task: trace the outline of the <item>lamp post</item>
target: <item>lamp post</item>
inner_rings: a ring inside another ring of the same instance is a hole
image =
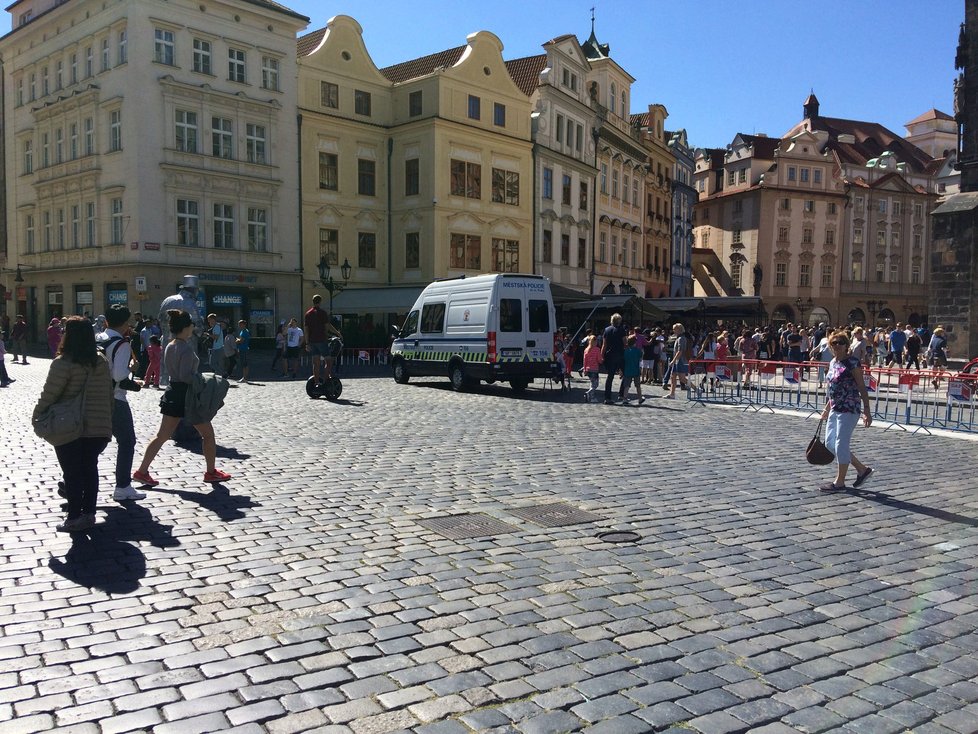
[[[333,310],[333,298],[335,294],[340,292],[346,288],[351,275],[352,267],[346,258],[340,269],[343,282],[335,281],[331,276],[329,264],[325,256],[321,256],[320,260],[317,266],[321,283],[328,292],[330,300],[330,313],[332,316]]]
[[[809,312],[813,309],[814,305],[813,301],[810,297],[804,301],[799,296],[795,301],[795,305],[801,315],[801,327],[807,327],[807,324],[805,320],[805,314]]]
[[[882,300],[867,300],[867,307],[870,313],[870,324],[871,328],[875,328],[876,322],[876,315],[882,309],[886,302]]]

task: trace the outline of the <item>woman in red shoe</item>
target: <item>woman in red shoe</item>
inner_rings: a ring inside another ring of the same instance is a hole
[[[163,359],[171,382],[159,402],[163,417],[157,434],[147,447],[140,466],[133,474],[133,480],[147,486],[155,486],[159,484],[149,473],[149,467],[161,448],[171,437],[184,415],[187,391],[199,367],[199,358],[188,340],[193,334],[193,323],[189,314],[181,310],[172,309],[167,311],[170,334],[174,337],[166,347]],[[194,426],[201,436],[203,453],[206,463],[205,482],[222,482],[230,479],[231,475],[216,469],[216,443],[212,425],[209,421]]]

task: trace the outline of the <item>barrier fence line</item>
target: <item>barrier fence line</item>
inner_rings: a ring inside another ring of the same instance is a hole
[[[827,362],[785,362],[729,359],[724,361],[691,360],[686,401],[696,404],[719,404],[739,406],[747,410],[782,408],[820,412],[825,406]],[[945,370],[885,368],[873,367],[862,369],[869,394],[873,418],[919,431],[933,428],[978,433],[976,414],[978,407],[978,375],[963,375]]]

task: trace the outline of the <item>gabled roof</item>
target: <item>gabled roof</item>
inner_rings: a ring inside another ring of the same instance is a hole
[[[450,67],[457,63],[468,45],[463,45],[379,69],[380,73],[392,82],[399,83],[429,75],[438,69]]]
[[[933,120],[943,120],[954,121],[954,118],[950,115],[934,108],[926,112],[906,123],[905,126],[909,126],[918,123]]]
[[[539,85],[539,75],[547,67],[547,54],[541,54],[510,60],[505,62],[509,75],[518,88],[526,95],[532,95]]]
[[[863,166],[871,159],[877,158],[887,151],[892,152],[915,173],[923,173],[931,159],[927,154],[905,139],[878,123],[864,121],[816,116],[808,120],[812,130],[820,130],[828,133],[830,137],[827,147],[836,152],[842,162],[854,165]],[[852,135],[854,142],[839,142],[838,135]],[[800,129],[800,125],[794,129]]]
[[[552,39],[543,44],[545,46],[551,44],[556,44],[571,39],[577,41],[576,35],[572,34],[565,34],[560,36],[559,36]]]
[[[742,133],[738,133],[735,139],[739,138],[746,145],[752,149],[754,157],[766,160],[773,159],[774,153],[780,145],[782,139],[765,136],[751,135]]]
[[[328,29],[324,27],[299,37],[297,41],[297,57],[301,58],[308,55],[320,45]]]

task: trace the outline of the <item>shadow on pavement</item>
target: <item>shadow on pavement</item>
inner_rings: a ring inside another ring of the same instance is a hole
[[[260,503],[254,503],[249,496],[241,495],[232,495],[224,485],[215,483],[212,490],[208,492],[200,492],[187,490],[167,489],[159,486],[145,490],[149,492],[157,492],[174,495],[182,499],[196,503],[201,507],[211,511],[221,519],[227,521],[243,519],[246,515],[242,510],[247,508],[260,507]]]
[[[978,527],[978,519],[952,512],[897,499],[880,492],[852,488],[839,493],[863,499],[897,509],[924,515],[949,522],[966,525],[972,527]]]
[[[90,589],[98,589],[111,594],[129,594],[138,589],[146,571],[146,560],[139,548],[124,541],[149,541],[153,546],[162,548],[178,546],[180,542],[171,535],[171,526],[162,525],[155,520],[149,510],[133,503],[105,508],[106,519],[86,532],[72,535],[72,543],[63,560],[53,557],[47,562],[50,569],[67,580]]]

